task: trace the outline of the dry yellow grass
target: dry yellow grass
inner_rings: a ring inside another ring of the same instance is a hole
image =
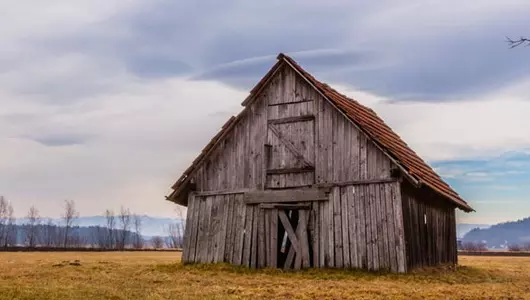
[[[256,271],[223,265],[196,266],[184,266],[178,262],[181,254],[173,252],[133,252],[83,253],[0,253],[0,299],[286,299],[462,299],[521,299],[530,298],[530,257],[460,257],[461,264],[456,271],[440,270],[425,270],[406,275],[386,274],[377,274],[355,271],[323,270],[309,270],[296,273],[273,270]],[[69,265],[76,260],[80,260],[80,265]]]

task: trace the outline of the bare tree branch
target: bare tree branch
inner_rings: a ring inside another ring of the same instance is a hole
[[[8,203],[6,199],[2,196],[0,196],[0,244],[1,242],[2,244],[5,239],[7,231],[8,213]]]
[[[4,243],[4,247],[13,246],[17,245],[17,233],[16,218],[14,215],[14,211],[13,207],[11,203],[8,203],[7,208],[7,212],[6,217],[7,223],[5,224]]]
[[[66,200],[65,203],[65,209],[63,217],[64,223],[65,223],[64,236],[63,246],[66,248],[69,242],[69,238],[70,230],[72,226],[75,219],[79,217],[79,214],[75,208],[75,202],[72,200]]]
[[[153,236],[151,240],[151,244],[154,249],[158,249],[162,248],[164,243],[164,239],[160,236]]]
[[[510,46],[510,48],[514,48],[519,46],[522,45],[526,46],[530,46],[530,38],[524,37],[520,37],[519,39],[513,40],[508,37],[506,37],[506,41]]]
[[[127,244],[130,226],[131,226],[131,215],[130,210],[125,208],[122,205],[119,216],[120,225],[121,225],[119,233],[120,235],[118,248],[120,249],[124,249]]]
[[[138,249],[143,248],[143,239],[141,235],[141,231],[142,221],[141,216],[135,214],[133,218],[134,220],[133,219],[135,234],[135,238],[134,247]]]
[[[37,243],[38,230],[40,223],[40,218],[39,213],[36,207],[35,206],[31,206],[28,212],[27,217],[27,222],[25,225],[25,242],[28,247],[35,247]]]

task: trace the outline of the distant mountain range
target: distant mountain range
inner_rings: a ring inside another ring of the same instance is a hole
[[[521,246],[525,244],[530,244],[530,217],[520,220],[496,224],[486,228],[478,229],[474,229],[465,234],[462,240],[464,242],[485,242],[489,248],[503,248],[509,245],[517,245]]]
[[[176,224],[183,223],[183,220],[178,218],[165,218],[153,217],[145,215],[141,216],[142,221],[141,232],[142,236],[146,237],[159,236],[167,236],[167,229],[170,224]],[[83,227],[98,226],[106,226],[106,220],[104,216],[88,216],[86,217],[80,217],[73,223],[77,226]],[[50,220],[57,225],[62,225],[64,221],[59,218],[55,219],[51,218],[52,219],[47,218],[43,219],[41,223],[45,223]],[[16,224],[23,224],[28,221],[25,219],[18,219]],[[116,216],[116,227],[119,227],[119,221]]]
[[[457,238],[462,238],[470,231],[477,228],[482,229],[488,228],[492,226],[489,224],[479,224],[461,223],[456,224]]]

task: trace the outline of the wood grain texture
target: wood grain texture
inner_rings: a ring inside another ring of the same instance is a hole
[[[244,194],[244,202],[247,204],[272,203],[290,202],[313,201],[324,201],[328,200],[324,190],[315,188],[307,188],[303,189],[275,190],[256,191],[250,192]]]
[[[335,267],[339,268],[343,268],[343,239],[342,230],[341,207],[341,197],[340,188],[337,187],[332,190],[333,204],[333,218],[334,240],[334,247]]]

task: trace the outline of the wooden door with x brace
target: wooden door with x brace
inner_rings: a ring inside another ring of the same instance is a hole
[[[294,187],[310,186],[315,183],[315,163],[314,165],[315,154],[314,115],[306,115],[304,116],[291,117],[280,119],[268,120],[267,143],[265,146],[266,154],[266,174],[265,189],[280,189]]]
[[[273,268],[296,269],[312,267],[310,251],[310,234],[308,229],[308,225],[311,203],[303,204],[271,203],[269,204],[260,204],[263,225],[261,227],[264,229],[262,243],[260,243],[261,248],[259,252],[264,254],[261,258],[261,265]]]

